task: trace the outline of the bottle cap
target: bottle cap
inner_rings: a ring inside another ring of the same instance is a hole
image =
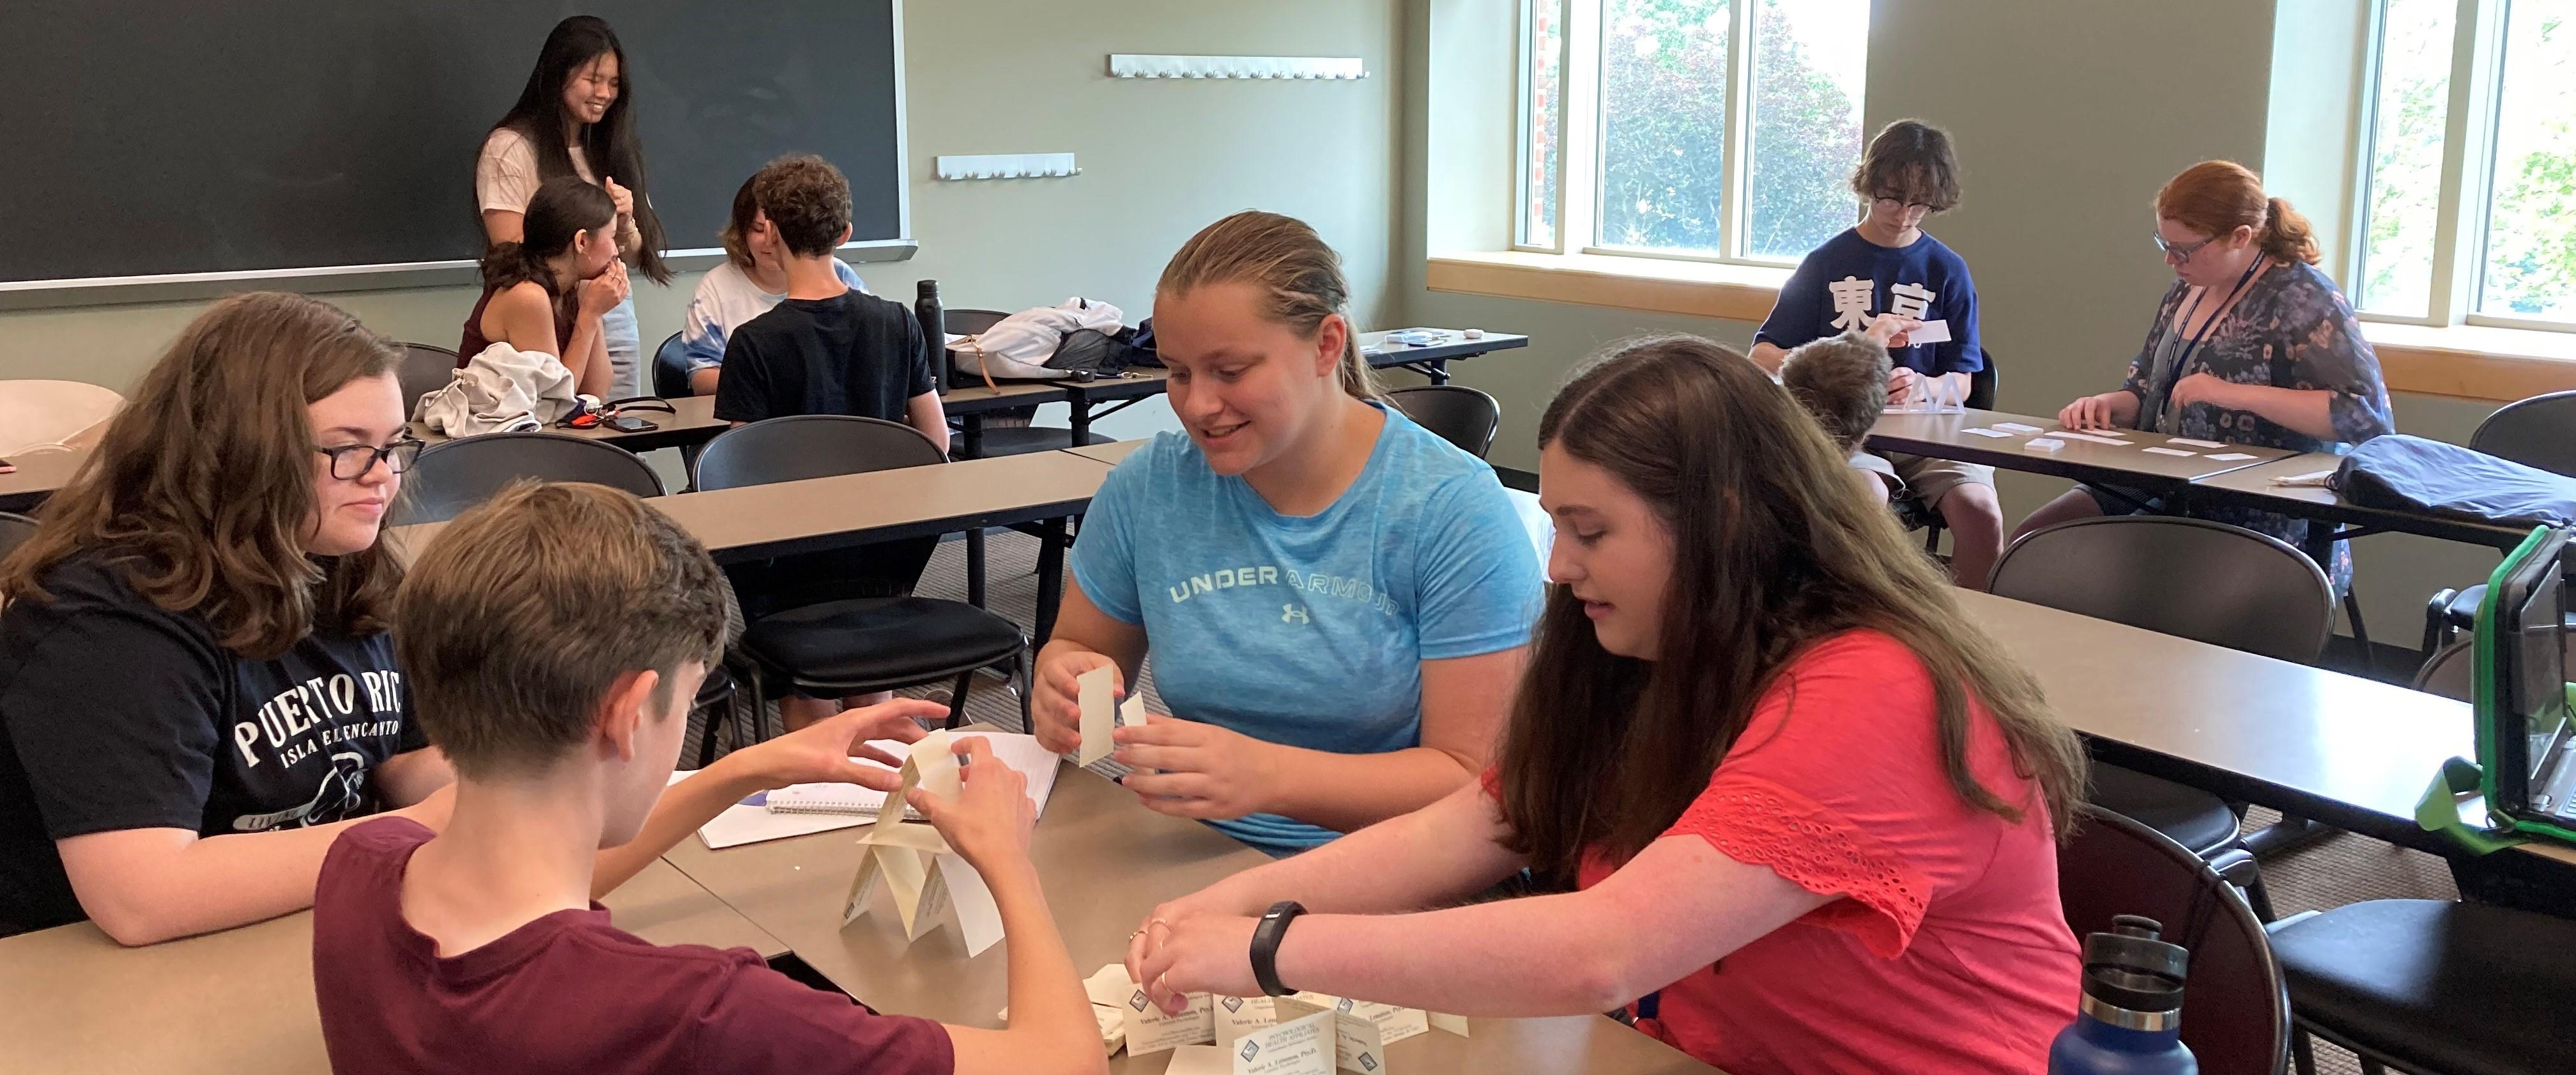
[[[2083,946],[2083,991],[2087,998],[2114,1008],[2139,1013],[2175,1012],[2182,1008],[2189,958],[2187,949],[2160,939],[2161,924],[2150,918],[2124,915],[2113,918],[2113,931],[2090,933]]]

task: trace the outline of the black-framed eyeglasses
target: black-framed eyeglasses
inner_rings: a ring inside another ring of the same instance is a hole
[[[1893,214],[1908,211],[1920,211],[1928,214],[1933,208],[1929,203],[1904,201],[1900,198],[1891,196],[1878,196],[1873,199],[1873,206],[1880,211]]]
[[[355,480],[368,474],[380,460],[387,466],[389,474],[404,473],[425,447],[425,442],[410,436],[380,447],[362,444],[333,448],[315,446],[313,450],[331,459],[330,472],[336,480]]]
[[[2179,265],[2186,263],[2194,254],[2216,240],[2215,236],[2191,243],[2173,243],[2168,241],[2159,233],[2151,235],[2155,244],[2170,264]]]

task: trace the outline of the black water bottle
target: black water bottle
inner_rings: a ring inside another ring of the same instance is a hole
[[[915,313],[925,340],[927,355],[937,391],[946,392],[949,380],[944,313],[939,295],[937,280],[918,281]]]

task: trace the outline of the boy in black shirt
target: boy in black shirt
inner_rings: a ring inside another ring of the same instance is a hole
[[[815,155],[793,155],[769,163],[753,178],[753,197],[786,251],[787,297],[777,307],[739,327],[727,342],[716,393],[715,417],[741,423],[800,414],[852,415],[908,423],[946,450],[948,431],[917,320],[902,305],[849,289],[839,278],[832,252],[851,235],[851,205],[847,181],[836,168]]]

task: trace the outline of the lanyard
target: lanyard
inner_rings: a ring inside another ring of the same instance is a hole
[[[2222,318],[2228,314],[2231,305],[2265,265],[2266,256],[2259,254],[2212,315],[2201,327],[2199,333],[2189,337],[2163,381],[2159,395],[2159,410],[2168,405],[2171,393],[2188,366],[2189,359]],[[2208,292],[2205,288],[2183,313],[2182,324],[2187,324]]]

